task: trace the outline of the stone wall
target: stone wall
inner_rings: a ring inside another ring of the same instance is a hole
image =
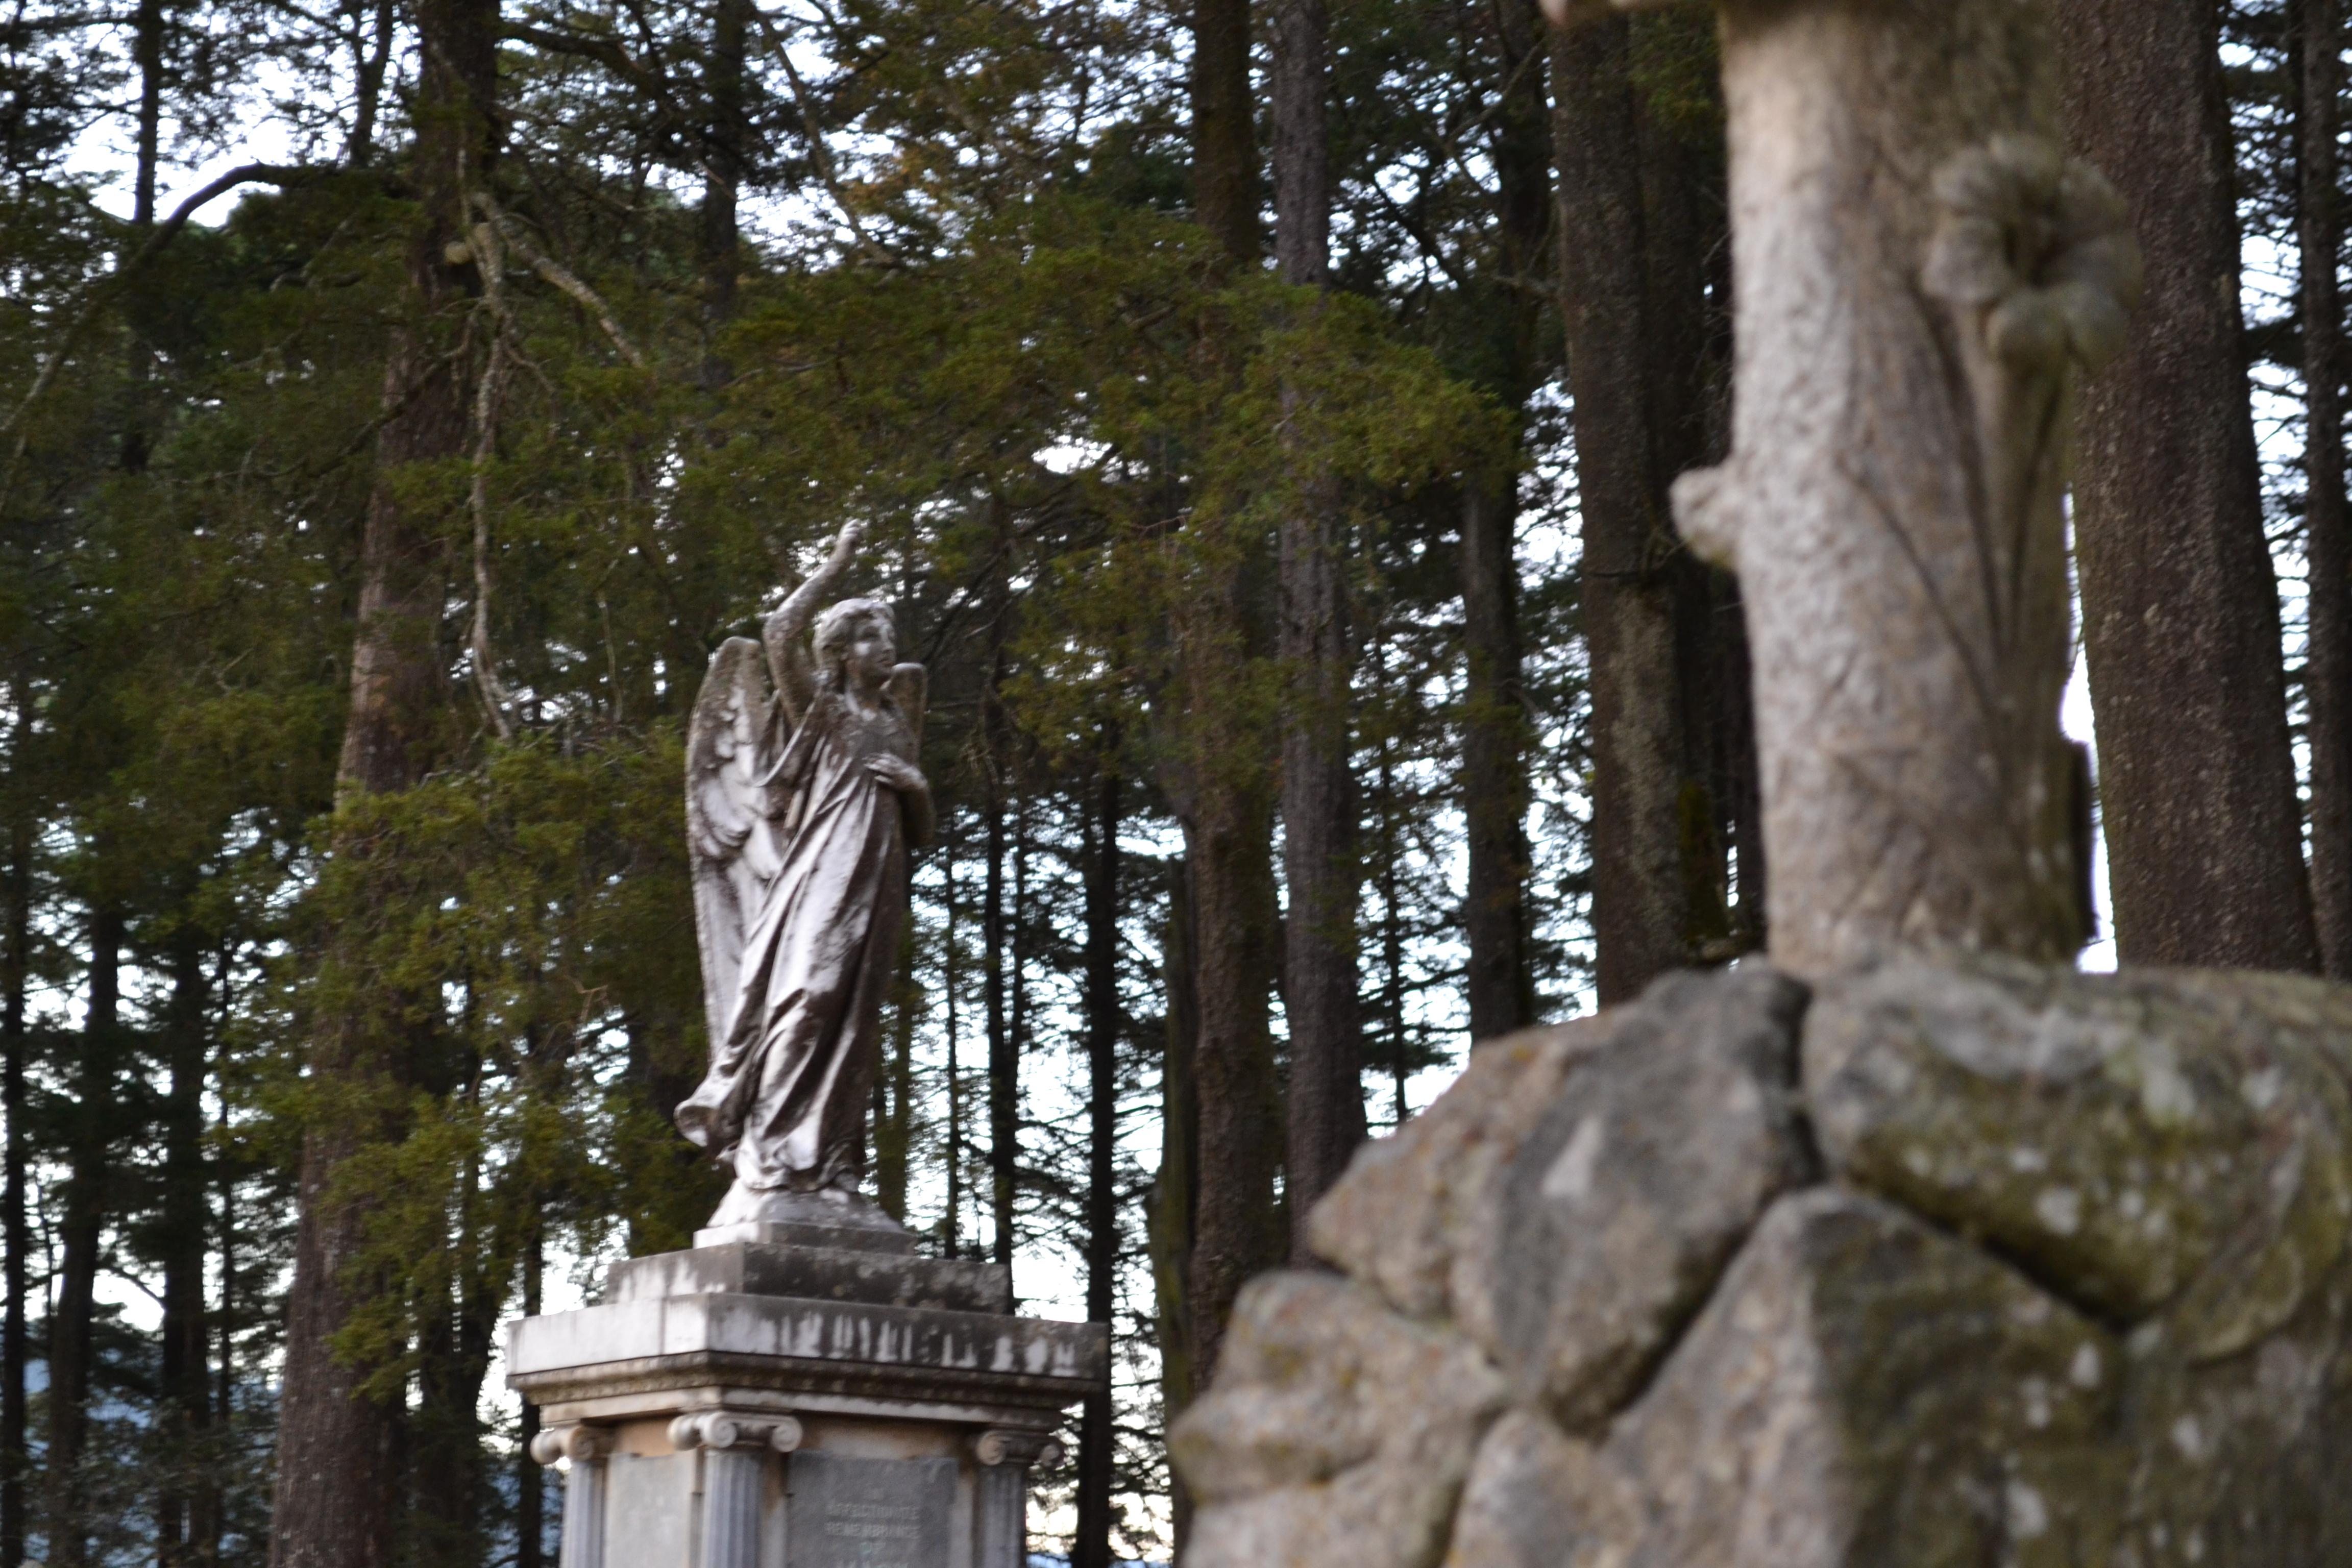
[[[1889,962],[1806,986],[1761,966],[1667,978],[1632,1007],[1478,1047],[1459,1083],[1399,1136],[1368,1146],[1312,1217],[1315,1249],[1336,1271],[1269,1274],[1243,1295],[1214,1387],[1171,1433],[1174,1459],[1200,1502],[1186,1568],[2279,1568],[2351,1563],[2352,1361],[2344,1349],[2352,1298],[2352,990],[2293,977],[2168,971],[2101,977],[1968,957]]]

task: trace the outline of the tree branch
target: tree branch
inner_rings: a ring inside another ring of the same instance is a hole
[[[520,255],[540,276],[591,311],[623,358],[635,369],[646,369],[646,362],[619,323],[609,306],[597,292],[558,262],[533,247],[486,193],[477,193],[473,200],[496,226],[499,237]]]
[[[34,405],[46,394],[62,365],[102,309],[124,285],[142,271],[184,228],[196,211],[227,191],[244,184],[265,183],[283,187],[312,180],[329,172],[323,168],[254,163],[241,166],[222,174],[186,198],[155,228],[137,251],[92,288],[43,364],[28,392],[0,426],[0,437],[16,436],[9,464],[10,480],[26,447],[25,422]],[[0,483],[0,496],[4,496],[9,485]]]

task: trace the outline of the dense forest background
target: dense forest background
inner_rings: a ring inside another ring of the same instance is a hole
[[[940,805],[874,1101],[871,1184],[944,1255],[1012,1265],[1026,1309],[1114,1324],[1113,1398],[1077,1415],[1036,1519],[1080,1564],[1164,1558],[1183,1524],[1160,1447],[1165,1420],[1213,1366],[1224,1309],[1363,1138],[1403,1121],[1475,1040],[1628,996],[1675,964],[1723,963],[1762,945],[1758,814],[1738,586],[1675,541],[1665,486],[1724,442],[1731,353],[1720,118],[1702,11],[1664,12],[1553,38],[1529,0],[13,0],[0,12],[0,1563],[546,1564],[561,1479],[523,1458],[531,1415],[506,1394],[497,1327],[593,1296],[603,1264],[685,1244],[720,1184],[672,1130],[705,1051],[681,809],[682,731],[712,648],[750,629],[852,519],[866,526],[855,586],[898,606],[902,652],[931,670],[926,763]],[[2341,461],[2340,21],[2333,0],[2149,0],[2143,27],[2177,88],[2211,111],[2135,154],[2136,202],[2170,193],[2152,273],[2217,243],[2243,280],[2242,316],[2087,398],[2079,508],[2091,691],[2125,959],[2328,969],[2352,965],[2352,554]],[[2165,481],[2125,439],[2150,397],[2203,397],[2219,487]],[[2133,106],[2069,79],[2078,135],[2130,147]],[[2143,334],[2196,339],[2160,284]],[[2128,644],[2148,604],[2174,612],[2157,653]]]

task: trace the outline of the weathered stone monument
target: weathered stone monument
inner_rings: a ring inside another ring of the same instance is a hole
[[[1180,1424],[1171,1446],[1199,1504],[1186,1568],[2308,1568],[2352,1563],[2352,1493],[2338,1479],[2352,1425],[2352,990],[2302,977],[2170,972],[2087,977],[2003,958],[1895,958],[1803,982],[1763,966],[1666,979],[1633,1006],[1478,1047],[1459,1084],[1401,1135],[1370,1147],[1313,1215],[1313,1245],[1340,1273],[1273,1273],[1244,1289],[1213,1391]]]
[[[1734,255],[1737,379],[1730,458],[1676,484],[1677,522],[1694,547],[1739,571],[1754,646],[1771,951],[1727,973],[1671,976],[1630,1007],[1479,1047],[1459,1083],[1402,1134],[1366,1148],[1310,1217],[1312,1248],[1337,1272],[1280,1271],[1244,1289],[1208,1392],[1171,1433],[1172,1458],[1199,1503],[1184,1568],[2325,1568],[2352,1555],[2352,988],[2296,977],[2201,972],[2078,975],[2081,800],[2056,718],[2068,645],[2063,501],[2072,377],[2116,348],[2139,287],[2139,258],[2114,192],[2055,143],[2055,50],[2041,0],[1721,0]],[[1546,0],[1562,26],[1607,25],[1641,0]]]
[[[915,1257],[912,1237],[871,1209],[817,1199],[797,1218],[708,1227],[692,1248],[615,1264],[602,1305],[512,1324],[507,1344],[509,1384],[539,1406],[543,1427],[533,1454],[544,1463],[570,1460],[562,1536],[562,1568],[1018,1568],[1024,1561],[1028,1467],[1050,1454],[1062,1409],[1100,1385],[1108,1373],[1107,1334],[1101,1326],[1012,1317],[1008,1276],[1001,1266]]]
[[[922,667],[897,663],[889,611],[875,600],[845,600],[816,621],[814,662],[803,641],[816,601],[847,568],[858,534],[848,526],[825,565],[769,619],[762,645],[733,638],[716,656],[697,705],[688,747],[688,809],[712,1053],[709,1075],[678,1112],[682,1131],[735,1173],[731,1188],[692,1249],[616,1263],[600,1305],[510,1324],[506,1346],[509,1383],[541,1409],[540,1461],[568,1461],[562,1568],[1021,1568],[1029,1469],[1053,1455],[1061,1412],[1108,1381],[1108,1328],[1013,1317],[1009,1272],[997,1265],[917,1257],[915,1237],[857,1194],[879,1016],[906,910],[906,851],[930,831],[929,788],[916,765],[925,689]]]

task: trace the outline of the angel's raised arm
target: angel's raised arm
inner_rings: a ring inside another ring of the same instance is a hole
[[[797,726],[814,696],[814,675],[806,632],[818,603],[846,573],[862,533],[862,523],[853,521],[844,524],[824,563],[788,596],[765,623],[762,638],[772,680],[790,721]]]

